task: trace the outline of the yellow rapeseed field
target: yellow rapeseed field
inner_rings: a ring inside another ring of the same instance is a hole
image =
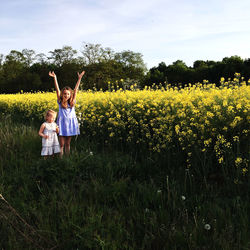
[[[180,89],[176,88],[165,88],[153,90],[148,88],[141,90],[121,90],[110,92],[95,92],[91,91],[79,92],[77,97],[76,110],[81,127],[81,135],[96,138],[104,143],[114,145],[118,143],[137,147],[154,152],[163,153],[174,145],[180,149],[187,157],[187,167],[190,167],[195,153],[204,154],[211,152],[216,155],[217,160],[221,165],[230,158],[234,165],[245,174],[248,170],[248,157],[249,121],[250,117],[249,111],[250,88],[243,80],[240,85],[237,78],[229,84],[222,79],[222,87],[217,87],[213,84],[198,84]],[[0,95],[0,111],[6,114],[16,115],[20,114],[25,118],[43,121],[43,112],[50,108],[58,110],[55,92],[40,93],[25,93]]]

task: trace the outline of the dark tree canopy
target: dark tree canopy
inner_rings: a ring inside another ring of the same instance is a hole
[[[250,78],[250,59],[246,59],[244,60],[238,56],[233,56],[229,57],[225,57],[222,61],[210,61],[197,60],[193,63],[193,67],[188,67],[182,60],[178,60],[167,66],[164,62],[159,63],[159,65],[150,69],[147,73],[142,84],[143,86],[148,85],[169,83],[174,86],[180,83],[185,84],[192,83],[203,82],[203,80],[207,80],[218,85],[221,77],[228,78],[233,78],[235,73],[239,73],[243,76],[248,79]]]
[[[53,89],[53,83],[48,76],[48,71],[55,71],[62,86],[65,85],[74,86],[77,79],[77,72],[83,70],[87,71],[86,72],[81,88],[84,89],[91,89],[93,88],[106,90],[108,82],[116,82],[122,79],[128,79],[132,82],[141,82],[144,77],[146,70],[145,64],[140,53],[136,53],[128,50],[116,53],[110,48],[104,48],[99,44],[83,43],[83,48],[80,54],[70,46],[64,46],[60,49],[49,51],[49,57],[42,53],[36,54],[34,50],[24,49],[21,51],[12,50],[7,56],[0,54],[0,93],[13,93],[23,91],[35,91],[40,90],[45,91],[49,91]]]
[[[117,52],[108,47],[104,48],[99,44],[94,44],[83,42],[80,53],[70,46],[64,46],[60,49],[55,49],[49,52],[49,57],[43,53],[37,53],[33,50],[29,49],[24,49],[21,51],[13,50],[7,55],[0,54],[0,93],[14,93],[22,91],[49,91],[53,90],[54,84],[48,76],[48,71],[55,71],[61,86],[69,85],[73,87],[77,79],[77,72],[83,70],[87,71],[82,82],[81,89],[97,89],[108,90],[108,83],[120,83],[119,87],[129,86],[131,84],[136,83],[142,88],[146,86],[158,85],[167,83],[173,85],[201,82],[204,80],[219,84],[220,77],[233,78],[236,71],[246,78],[250,79],[250,58],[244,60],[238,56],[225,57],[222,61],[211,61],[197,60],[193,63],[193,67],[188,67],[182,60],[178,60],[169,65],[164,62],[160,62],[157,66],[147,69],[143,60],[143,54],[128,50]],[[124,82],[123,86],[120,82]]]

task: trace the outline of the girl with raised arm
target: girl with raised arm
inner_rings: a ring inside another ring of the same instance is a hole
[[[82,78],[85,73],[85,70],[78,74],[78,80],[75,86],[74,91],[69,87],[68,86],[64,87],[60,92],[60,89],[57,80],[56,74],[52,71],[53,72],[49,72],[49,76],[53,77],[56,91],[57,95],[57,102],[59,106],[59,110],[57,119],[57,123],[59,127],[59,135],[60,151],[61,157],[64,153],[64,150],[66,155],[69,155],[70,151],[70,147],[71,137],[80,134],[79,126],[76,115],[75,110],[76,97],[79,87]]]

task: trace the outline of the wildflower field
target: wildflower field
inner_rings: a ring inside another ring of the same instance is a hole
[[[180,89],[171,87],[154,90],[150,89],[125,91],[121,90],[109,92],[82,92],[78,93],[76,108],[77,116],[81,125],[81,136],[94,139],[105,146],[124,147],[143,153],[165,153],[171,150],[178,150],[186,161],[185,167],[190,167],[193,161],[197,162],[197,156],[202,162],[206,160],[208,155],[214,155],[220,165],[226,164],[240,168],[244,175],[248,170],[248,149],[250,115],[249,111],[250,105],[250,88],[244,81],[239,84],[239,80],[235,77],[234,81],[226,82],[222,79],[222,87],[217,87],[213,84],[198,84]],[[42,122],[44,113],[49,107],[57,111],[56,93],[23,93],[12,95],[0,95],[0,111],[13,116]]]
[[[40,93],[25,93],[0,95],[0,111],[1,115],[0,130],[0,231],[5,232],[0,240],[0,245],[5,249],[34,249],[89,249],[249,249],[249,153],[250,87],[246,81],[237,74],[235,79],[226,81],[222,77],[220,87],[205,81],[192,86],[174,87],[147,88],[140,90],[132,86],[131,90],[95,91],[80,91],[77,96],[76,110],[80,125],[81,134],[77,139],[72,141],[72,155],[63,159],[57,158],[46,160],[40,159],[41,141],[37,134],[46,109],[58,110],[55,92]]]

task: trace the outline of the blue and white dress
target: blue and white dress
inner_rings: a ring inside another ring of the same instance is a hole
[[[59,136],[72,136],[79,135],[80,133],[78,121],[76,115],[74,105],[72,108],[68,103],[68,107],[64,109],[59,101],[57,101],[59,105],[59,110],[57,119],[57,123],[59,127]]]
[[[57,124],[55,122],[47,123],[49,122],[44,122],[45,127],[43,133],[43,134],[48,135],[48,139],[42,138],[42,148],[41,155],[44,156],[48,155],[52,155],[55,153],[60,153],[60,147],[56,131]]]

